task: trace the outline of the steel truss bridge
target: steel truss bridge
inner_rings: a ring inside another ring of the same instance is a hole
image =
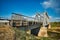
[[[11,22],[11,26],[16,27],[25,27],[26,30],[33,29],[43,26],[44,27],[49,24],[49,17],[47,13],[48,12],[45,12],[41,15],[40,13],[36,13],[35,17],[31,17],[20,14],[14,13],[12,13]]]

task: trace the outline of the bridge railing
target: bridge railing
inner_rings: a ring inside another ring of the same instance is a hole
[[[25,16],[26,15],[16,14],[16,13],[12,13],[12,17],[11,17],[11,23],[14,23],[15,22],[15,24],[14,25],[19,24],[19,25],[21,26],[21,25],[24,25],[27,26],[30,25],[30,23],[29,22],[31,22],[31,25],[34,25],[34,22],[35,22],[35,26],[37,23],[42,23],[44,27],[45,26],[45,24],[48,24],[48,19],[49,19],[47,13],[43,14],[43,16],[40,15],[36,15],[36,17],[34,18],[33,17]],[[22,24],[20,25],[20,24]],[[39,17],[40,16],[40,17]]]
[[[37,24],[39,21],[35,18],[23,15],[14,13],[12,13],[11,21],[11,25],[15,25],[15,27],[18,23],[20,26],[25,26],[23,25],[27,26],[30,25],[29,21],[30,23],[31,21],[31,25]],[[34,24],[34,22],[35,22],[35,23]]]

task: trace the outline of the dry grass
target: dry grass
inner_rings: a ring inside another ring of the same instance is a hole
[[[19,30],[19,29],[8,26],[0,26],[0,40],[56,40],[58,39],[54,39],[50,37],[45,37],[47,38],[43,37],[39,37],[37,38],[36,36],[29,34],[28,35],[25,31]]]
[[[0,26],[0,40],[13,40],[14,38],[13,39],[14,36],[14,32],[15,34],[14,30],[12,30],[10,26],[3,25],[5,26]]]

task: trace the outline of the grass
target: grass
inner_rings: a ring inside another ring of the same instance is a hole
[[[14,27],[10,27],[10,29],[14,30],[15,34],[14,35],[14,40],[59,40],[60,39],[59,36],[60,38],[60,33],[56,33],[48,31],[48,33],[49,37],[38,37],[31,34],[27,34],[26,31],[24,31]],[[5,32],[4,30],[3,34]],[[0,28],[1,28],[1,27],[0,26]],[[3,28],[4,28],[4,27],[3,26]]]
[[[38,37],[31,34],[27,34],[26,31],[23,31],[16,28],[12,28],[15,30],[16,34],[15,33],[16,40],[58,40],[58,37],[60,37],[60,33],[59,35],[57,34],[56,33],[55,37],[51,37],[51,35],[54,35],[50,33],[52,32],[48,32],[49,37]],[[58,36],[57,37],[57,35],[58,35]]]

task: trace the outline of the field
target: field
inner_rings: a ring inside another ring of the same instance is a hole
[[[48,29],[48,33],[47,31],[48,35],[48,37],[39,37],[31,34],[27,34],[26,31],[23,31],[15,27],[5,26],[0,26],[0,40],[60,40],[60,26],[59,28],[60,25],[57,27],[56,23],[55,25],[53,24],[51,29]],[[53,26],[54,26],[54,27],[53,28]]]

